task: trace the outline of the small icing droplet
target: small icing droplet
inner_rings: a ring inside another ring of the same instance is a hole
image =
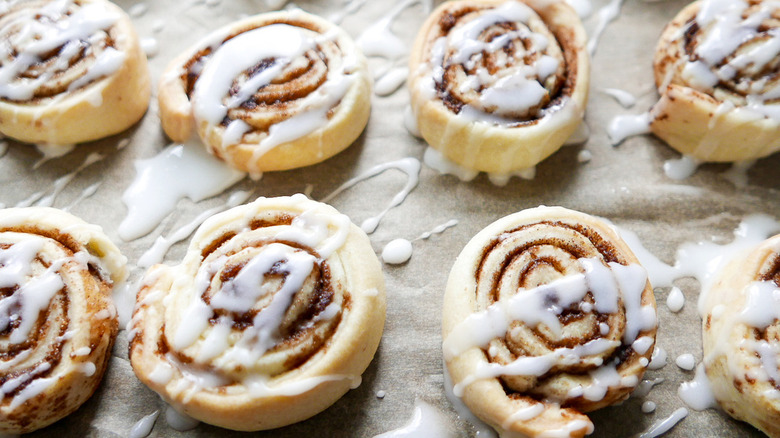
[[[411,258],[413,250],[412,243],[408,240],[400,238],[390,241],[384,248],[381,255],[384,262],[390,264],[403,264]]]
[[[680,355],[676,358],[675,362],[681,369],[689,371],[694,369],[695,365],[695,359],[693,355],[689,353],[684,354]]]
[[[650,401],[646,401],[642,404],[641,409],[643,413],[650,413],[654,412],[656,408],[656,404],[654,402]]]
[[[672,287],[666,300],[666,303],[669,310],[675,313],[679,312],[683,308],[685,301],[684,297],[681,290],[677,287]]]

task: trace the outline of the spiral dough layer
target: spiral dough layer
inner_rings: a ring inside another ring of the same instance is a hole
[[[163,128],[173,141],[185,142],[196,131],[212,153],[238,169],[251,172],[282,170],[310,165],[325,160],[346,148],[359,136],[366,124],[370,113],[370,82],[365,59],[346,32],[335,25],[313,15],[296,10],[257,15],[229,25],[214,32],[171,62],[161,80],[159,98]]]
[[[143,53],[129,17],[117,6],[105,0],[72,0],[50,1],[34,0],[23,2],[5,2],[0,5],[0,118],[0,133],[25,142],[69,144],[99,139],[123,131],[139,120],[146,111],[151,91],[146,57]]]
[[[413,111],[423,138],[448,159],[466,168],[500,174],[531,168],[558,149],[580,124],[588,96],[589,61],[584,30],[577,14],[564,2],[497,0],[461,0],[444,3],[431,14],[418,34],[410,58],[409,86]]]
[[[662,98],[650,111],[652,132],[682,153],[703,161],[725,162],[749,160],[766,156],[780,149],[780,48],[780,8],[776,2],[759,0],[737,1],[706,0],[695,2],[684,8],[666,27],[658,43],[654,59],[655,83]]]
[[[109,296],[113,285],[125,279],[125,259],[97,226],[90,225],[67,213],[54,209],[36,207],[0,210],[0,396],[0,431],[7,433],[25,433],[47,426],[74,411],[91,396],[99,384],[109,361],[111,348],[117,332],[116,312]]]
[[[451,271],[444,300],[443,325],[443,350],[447,368],[452,377],[455,392],[476,415],[506,436],[583,436],[594,430],[591,421],[583,413],[624,400],[639,382],[646,368],[655,343],[656,323],[655,301],[646,273],[612,227],[593,217],[559,207],[539,207],[514,214],[498,220],[476,235],[461,252]]]
[[[704,366],[716,399],[727,412],[736,419],[748,422],[771,437],[780,436],[780,368],[778,361],[780,354],[780,235],[769,239],[757,247],[736,257],[724,270],[704,299],[703,340]]]
[[[139,378],[181,412],[207,423],[236,430],[258,430],[276,428],[305,419],[327,408],[358,382],[373,356],[381,337],[385,315],[384,282],[380,266],[365,233],[331,207],[298,195],[287,198],[263,198],[212,217],[197,232],[181,265],[170,267],[158,265],[148,272],[133,314],[130,347],[130,361]]]

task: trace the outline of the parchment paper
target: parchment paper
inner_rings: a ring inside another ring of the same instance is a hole
[[[780,155],[760,160],[749,171],[749,186],[739,189],[722,176],[728,165],[705,165],[684,182],[674,181],[664,175],[662,163],[679,155],[653,136],[634,137],[614,149],[604,131],[613,115],[646,111],[656,98],[652,83],[651,61],[655,42],[664,24],[687,3],[683,0],[653,2],[627,0],[618,19],[608,26],[592,60],[591,96],[586,117],[591,134],[587,144],[563,148],[538,166],[535,180],[512,179],[504,188],[492,185],[484,174],[468,184],[423,166],[420,183],[401,206],[390,211],[370,239],[377,253],[393,238],[411,239],[453,218],[460,224],[427,240],[415,242],[412,260],[401,266],[384,265],[388,296],[387,321],[381,345],[359,388],[351,391],[333,406],[306,422],[254,435],[265,437],[367,437],[403,426],[410,418],[417,398],[436,406],[451,422],[459,437],[474,436],[474,429],[459,418],[444,396],[440,336],[441,302],[448,274],[456,255],[473,235],[496,219],[525,208],[546,205],[560,205],[610,219],[619,226],[637,233],[648,249],[667,263],[673,262],[675,251],[682,242],[708,240],[731,241],[734,228],[746,214],[764,213],[780,218],[777,189]],[[155,100],[143,120],[130,130],[103,141],[80,145],[76,151],[32,169],[40,156],[33,146],[13,143],[0,162],[0,202],[10,207],[41,190],[50,190],[55,180],[80,165],[90,152],[104,153],[108,158],[80,172],[55,200],[55,207],[68,207],[91,183],[102,182],[96,194],[72,206],[71,212],[103,227],[133,265],[159,234],[165,235],[192,220],[200,211],[224,203],[229,193],[196,204],[186,199],[152,234],[132,242],[122,242],[115,231],[127,211],[119,198],[135,176],[133,160],[155,156],[168,142],[160,128]],[[312,198],[321,199],[345,181],[375,165],[409,156],[421,159],[426,145],[405,130],[402,117],[409,100],[405,86],[388,97],[374,96],[371,121],[360,139],[343,153],[323,163],[303,169],[266,174],[261,181],[242,180],[235,188],[254,190],[257,196],[291,195],[313,185]],[[666,379],[645,398],[658,404],[656,412],[644,415],[639,398],[591,414],[596,426],[595,437],[635,436],[683,405],[676,392],[679,384],[692,378],[694,373],[680,370],[673,362],[679,354],[690,353],[701,360],[700,320],[695,308],[699,284],[691,280],[679,282],[687,300],[683,311],[673,315],[664,304],[668,290],[657,290],[659,325],[658,344],[668,352],[669,362],[662,370],[648,372],[645,377]],[[106,376],[98,392],[75,414],[31,436],[127,436],[132,426],[144,415],[165,407],[158,397],[136,379],[127,360],[127,343],[121,331]],[[269,10],[264,1],[225,0],[215,5],[185,1],[146,2],[149,10],[133,19],[142,38],[155,38],[160,48],[149,64],[154,83],[169,60],[213,29],[243,16]],[[358,223],[380,212],[406,181],[403,173],[391,170],[360,184],[333,199],[330,203]],[[692,412],[666,436],[762,436],[758,431],[715,410]],[[397,5],[374,0],[344,19],[342,25],[354,38]],[[420,4],[403,11],[391,29],[409,46],[425,14]],[[160,416],[150,436],[247,436],[203,424],[186,433],[173,431]],[[326,17],[344,9],[344,0],[299,1],[295,3],[307,11]],[[621,88],[639,97],[636,107],[626,110],[602,92],[603,88]],[[591,33],[605,0],[593,0],[594,14],[584,22]],[[165,258],[168,264],[177,263],[187,242],[176,245]],[[580,163],[576,157],[585,148],[593,154],[590,162]],[[123,138],[131,141],[125,149],[115,148]],[[129,0],[117,2],[127,10],[135,3]],[[161,20],[166,20],[162,30],[154,32]],[[382,400],[375,395],[380,390],[387,392]]]

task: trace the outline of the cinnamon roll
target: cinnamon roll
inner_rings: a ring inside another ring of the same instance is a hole
[[[382,334],[385,315],[384,282],[380,265],[364,232],[328,205],[299,196],[261,199],[214,216],[205,222],[196,233],[181,264],[173,267],[158,265],[150,269],[139,292],[131,324],[130,361],[138,377],[177,410],[196,419],[225,428],[249,431],[276,428],[309,418],[334,403],[356,383],[372,359]]]
[[[447,368],[455,385],[453,390],[477,416],[498,430],[500,436],[562,436],[581,437],[593,431],[593,425],[584,413],[624,400],[639,382],[649,362],[655,341],[656,313],[654,296],[645,271],[614,229],[599,219],[559,207],[538,207],[504,217],[485,228],[469,242],[458,257],[450,274],[444,299],[443,318],[443,352]]]
[[[443,3],[428,18],[416,38],[410,58],[409,86],[412,106],[422,137],[448,159],[465,168],[500,174],[531,168],[558,149],[576,129],[583,117],[589,88],[589,58],[586,48],[586,36],[578,15],[566,3],[537,0],[461,0]]]
[[[346,32],[325,20],[298,10],[256,15],[219,29],[186,51],[170,63],[161,79],[159,99],[163,129],[173,141],[183,142],[196,132],[214,155],[240,170],[254,172],[282,170],[306,166],[325,160],[346,148],[360,135],[368,120],[370,109],[370,82],[365,59]]]
[[[769,239],[757,247],[742,254],[727,265],[704,298],[703,337],[704,366],[715,398],[725,411],[735,418],[747,422],[772,437],[780,436],[780,367],[777,362],[780,357],[780,257],[780,235]]]
[[[661,96],[659,101],[650,111],[651,131],[679,152],[702,161],[719,162],[743,161],[766,156],[780,149],[780,61],[780,8],[775,2],[758,0],[726,2],[711,0],[703,0],[687,5],[666,27],[658,43],[654,59],[655,83]]]
[[[110,295],[113,285],[126,278],[125,259],[99,228],[62,211],[50,208],[31,207],[0,210],[0,396],[0,432],[17,434],[30,432],[51,424],[74,411],[91,396],[99,384],[107,366],[118,323]]]
[[[146,111],[150,95],[150,85],[147,61],[129,18],[120,8],[105,0],[34,0],[0,3],[0,121],[0,133],[24,142],[59,144],[79,143],[106,137],[124,130],[139,120]]]

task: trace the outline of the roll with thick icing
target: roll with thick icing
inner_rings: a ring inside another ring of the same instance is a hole
[[[134,371],[141,380],[180,412],[205,422],[230,429],[250,431],[275,428],[301,421],[324,410],[360,381],[379,344],[385,317],[384,282],[380,264],[364,232],[330,206],[297,195],[279,198],[263,198],[209,218],[195,234],[182,263],[173,267],[158,265],[148,271],[138,297],[131,324],[130,359]]]
[[[73,144],[99,139],[121,132],[137,122],[147,110],[151,90],[147,61],[129,17],[116,5],[104,0],[34,0],[0,4],[0,71],[0,134],[25,142],[56,144]]]
[[[364,57],[346,32],[326,20],[299,10],[256,15],[221,28],[187,50],[169,64],[161,79],[159,98],[162,124],[167,136],[181,143],[197,133],[211,153],[239,170],[258,172],[290,169],[318,163],[342,151],[356,140],[366,125],[370,111],[370,79]]]
[[[582,121],[587,100],[589,83],[589,58],[586,48],[586,36],[577,13],[564,2],[499,0],[462,0],[442,3],[426,20],[416,38],[410,58],[409,86],[412,108],[422,137],[446,158],[465,168],[499,174],[506,174],[531,168],[561,147]]]
[[[700,161],[719,162],[743,161],[764,157],[780,149],[780,13],[780,6],[774,1],[751,0],[745,1],[703,0],[689,4],[666,26],[657,45],[654,61],[655,82],[661,98],[650,111],[650,130],[673,148]]]
[[[455,393],[481,419],[495,428],[502,437],[527,436],[581,437],[593,431],[593,425],[585,413],[625,400],[641,379],[655,344],[656,324],[655,299],[645,271],[612,226],[592,216],[559,207],[538,207],[503,217],[479,232],[460,253],[450,273],[443,305],[443,352],[447,369],[451,375]]]
[[[118,326],[116,311],[111,300],[111,289],[126,278],[125,259],[98,226],[91,225],[65,212],[51,208],[31,207],[0,209],[0,432],[14,434],[31,432],[53,423],[74,411],[90,397],[98,386],[107,367]]]

